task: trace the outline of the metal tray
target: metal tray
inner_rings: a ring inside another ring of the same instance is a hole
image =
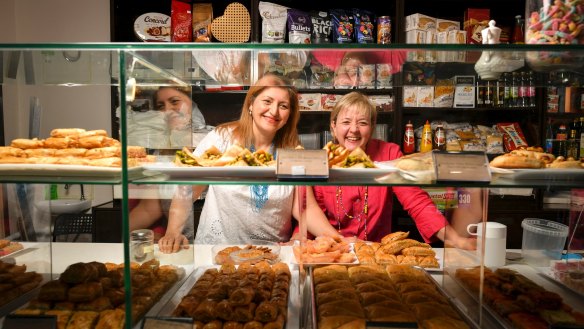
[[[461,311],[452,300],[445,291],[432,277],[424,268],[417,266],[412,266],[412,268],[420,272],[435,286],[437,290],[448,302],[451,307],[470,328],[476,329],[478,327],[467,314]],[[310,305],[305,305],[305,307],[309,307],[312,324],[311,322],[312,329],[318,329],[318,323],[316,305],[316,297],[313,276],[313,270],[319,266],[314,266],[309,268],[309,276],[306,284],[310,286]],[[376,328],[418,328],[418,322],[375,322],[366,320],[366,327],[371,329]],[[357,265],[348,265],[347,268],[353,266],[360,266],[356,264]],[[383,265],[379,265],[385,267]]]
[[[187,294],[196,282],[204,273],[208,268],[220,268],[219,264],[214,266],[207,266],[197,267],[186,279],[182,285],[166,303],[167,304],[162,305],[159,312],[157,313],[157,317],[164,318],[168,318],[173,312],[179,304],[184,296]],[[286,324],[285,328],[294,329],[300,328],[300,306],[301,304],[298,291],[299,291],[299,272],[292,267],[290,267],[291,277],[289,288],[288,301],[288,308]],[[181,318],[173,318],[177,320]]]

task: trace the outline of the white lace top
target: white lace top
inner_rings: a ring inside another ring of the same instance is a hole
[[[268,197],[265,204],[260,209],[252,196],[252,187],[248,185],[210,185],[206,195],[205,201],[195,239],[196,244],[246,243],[251,239],[257,239],[273,241],[288,241],[291,235],[292,222],[293,186],[280,186],[272,185],[266,186],[268,190]],[[223,152],[231,145],[231,132],[220,134],[215,130],[207,135],[199,144],[194,154],[199,155],[213,145]]]

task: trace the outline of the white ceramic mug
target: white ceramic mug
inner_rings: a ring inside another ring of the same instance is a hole
[[[506,243],[507,227],[503,224],[495,222],[483,222],[475,224],[470,224],[466,227],[469,234],[477,236],[477,253],[480,258],[483,248],[483,228],[485,229],[484,240],[484,265],[491,267],[500,267],[505,265],[506,249]],[[476,232],[471,231],[472,227],[476,227]]]

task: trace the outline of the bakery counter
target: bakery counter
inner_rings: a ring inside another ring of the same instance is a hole
[[[44,274],[52,272],[55,279],[72,263],[94,261],[119,264],[123,263],[124,245],[115,243],[102,243],[98,244],[84,243],[25,243],[25,249],[10,256],[10,260],[17,264],[24,263]],[[147,313],[145,317],[156,318],[165,318],[171,316],[181,299],[206,269],[217,266],[214,262],[213,245],[190,245],[189,248],[174,254],[162,254],[155,248],[155,258],[163,265],[174,265],[180,268],[183,274],[180,280],[173,285]],[[478,297],[472,296],[455,276],[457,268],[444,263],[444,250],[436,248],[436,252],[442,268],[428,272],[431,276],[445,292],[454,305],[463,313],[468,315],[483,328],[502,328],[510,325],[487,310],[479,313]],[[508,261],[504,268],[515,270],[546,290],[560,294],[565,304],[575,310],[584,311],[584,297],[555,281],[548,275],[545,268],[533,268],[519,261]],[[286,328],[299,328],[302,320],[311,310],[308,300],[300,296],[302,277],[294,258],[291,246],[281,246],[280,257],[281,262],[290,264],[292,279],[290,287],[289,315]],[[509,250],[510,254],[520,252],[519,250]],[[60,257],[47,257],[52,254]],[[52,259],[52,264],[47,260]],[[309,320],[306,327],[310,326]]]

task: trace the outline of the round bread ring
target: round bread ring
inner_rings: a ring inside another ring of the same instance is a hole
[[[539,169],[545,167],[544,162],[540,160],[533,157],[522,156],[518,155],[507,154],[503,154],[495,158],[490,162],[490,166],[498,168],[513,169]]]

